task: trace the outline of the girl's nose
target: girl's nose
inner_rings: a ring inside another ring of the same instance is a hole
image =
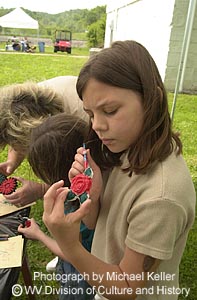
[[[107,125],[104,119],[104,118],[94,116],[94,118],[92,120],[92,126],[93,130],[99,132],[97,131],[102,131],[107,129]]]

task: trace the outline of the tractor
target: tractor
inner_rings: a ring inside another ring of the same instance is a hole
[[[55,33],[55,37],[54,50],[55,54],[57,51],[66,52],[69,54],[71,54],[71,45],[72,35],[71,31],[65,30],[56,30]]]

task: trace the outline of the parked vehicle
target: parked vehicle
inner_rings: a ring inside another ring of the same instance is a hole
[[[70,54],[71,54],[71,47],[72,35],[71,31],[65,30],[57,30],[55,31],[55,35],[54,52],[62,51],[60,52],[66,52]]]

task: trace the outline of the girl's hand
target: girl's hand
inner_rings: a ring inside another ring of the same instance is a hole
[[[7,161],[0,163],[0,173],[2,173],[6,176],[8,176],[12,174],[14,172],[15,168],[14,162],[10,160],[7,160]]]
[[[40,228],[33,218],[29,221],[31,221],[31,225],[28,227],[23,227],[23,226],[21,223],[18,228],[18,232],[23,234],[26,238],[34,240],[39,240],[40,234],[42,234],[42,232]]]
[[[45,184],[38,183],[33,181],[30,181],[20,177],[13,177],[18,180],[22,185],[20,188],[16,189],[16,191],[9,195],[4,195],[4,196],[8,202],[9,201],[12,204],[17,206],[21,206],[21,207],[29,204],[43,197],[47,187]]]
[[[13,149],[14,148],[9,147],[8,152],[7,161],[0,163],[0,172],[7,176],[11,175],[17,168],[21,163],[23,160],[25,156],[25,155],[18,152]]]
[[[75,155],[75,159],[72,165],[68,175],[69,175],[70,182],[76,175],[83,173],[85,169],[84,159],[83,155],[85,151],[87,153],[89,152],[82,147],[81,147],[77,149],[77,154]],[[88,153],[87,156],[89,159]]]
[[[99,198],[101,192],[102,186],[102,177],[100,169],[91,157],[89,149],[86,150],[82,147],[81,147],[77,150],[77,154],[75,155],[75,159],[69,172],[69,177],[70,181],[77,175],[84,172],[85,168],[84,159],[83,155],[85,151],[87,155],[87,158],[89,166],[91,167],[93,171],[92,186],[90,190],[90,197],[92,201],[97,201]]]
[[[79,242],[80,223],[84,216],[88,214],[91,200],[87,200],[81,205],[79,209],[72,213],[65,215],[64,212],[64,203],[69,190],[68,188],[63,187],[65,181],[61,180],[61,181],[55,183],[49,188],[44,197],[44,206],[43,221],[51,234],[56,240],[59,245],[63,245],[64,249],[64,253],[68,252],[74,248]]]

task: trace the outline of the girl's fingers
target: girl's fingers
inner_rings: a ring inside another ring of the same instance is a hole
[[[53,212],[54,203],[58,194],[58,189],[62,188],[64,184],[64,182],[65,181],[61,180],[52,185],[47,191],[44,196],[44,210],[45,214],[51,214],[52,210]],[[61,191],[62,190],[59,190],[59,194]]]
[[[23,227],[23,225],[21,223],[18,227],[18,231],[21,232],[20,229],[24,228]]]
[[[18,191],[15,192],[9,195],[4,195],[5,198],[7,198],[5,199],[9,201],[10,199],[12,202],[12,204],[18,204],[20,202],[20,198],[19,196],[18,198],[18,193],[20,197],[20,194]],[[12,201],[13,200],[15,201]]]
[[[83,204],[81,204],[80,208],[74,212],[70,213],[69,212],[66,216],[64,213],[64,203],[69,190],[65,187],[58,196],[58,197],[55,202],[52,210],[50,214],[48,214],[44,209],[43,217],[43,221],[47,227],[52,228],[53,226],[53,228],[60,225],[61,223],[67,221],[65,222],[69,224],[74,223],[78,223],[89,213],[91,204],[91,200],[87,199]]]
[[[77,153],[83,155],[84,149],[85,148],[81,147],[77,149]]]
[[[84,169],[84,162],[82,153],[78,153],[75,155],[74,162],[72,164],[71,168],[69,172],[69,178],[71,181],[73,177],[74,178],[77,175],[83,173]],[[79,148],[82,149],[83,151],[83,148]]]
[[[78,161],[74,161],[72,164],[72,167],[73,171],[76,171],[76,173],[82,173],[84,170],[84,164],[83,159],[80,164]]]
[[[68,221],[73,223],[78,222],[79,222],[89,213],[91,204],[91,200],[89,199],[86,200],[86,201],[82,203],[79,209],[74,212],[67,215]]]
[[[54,206],[48,206],[47,209],[45,204],[44,209],[43,218],[42,216],[43,221],[47,227],[50,227],[50,224],[56,225],[63,220],[64,216],[64,203],[68,193],[69,189],[67,188],[60,188],[57,190],[57,194],[54,200],[53,205]],[[46,201],[45,198],[44,201]]]

